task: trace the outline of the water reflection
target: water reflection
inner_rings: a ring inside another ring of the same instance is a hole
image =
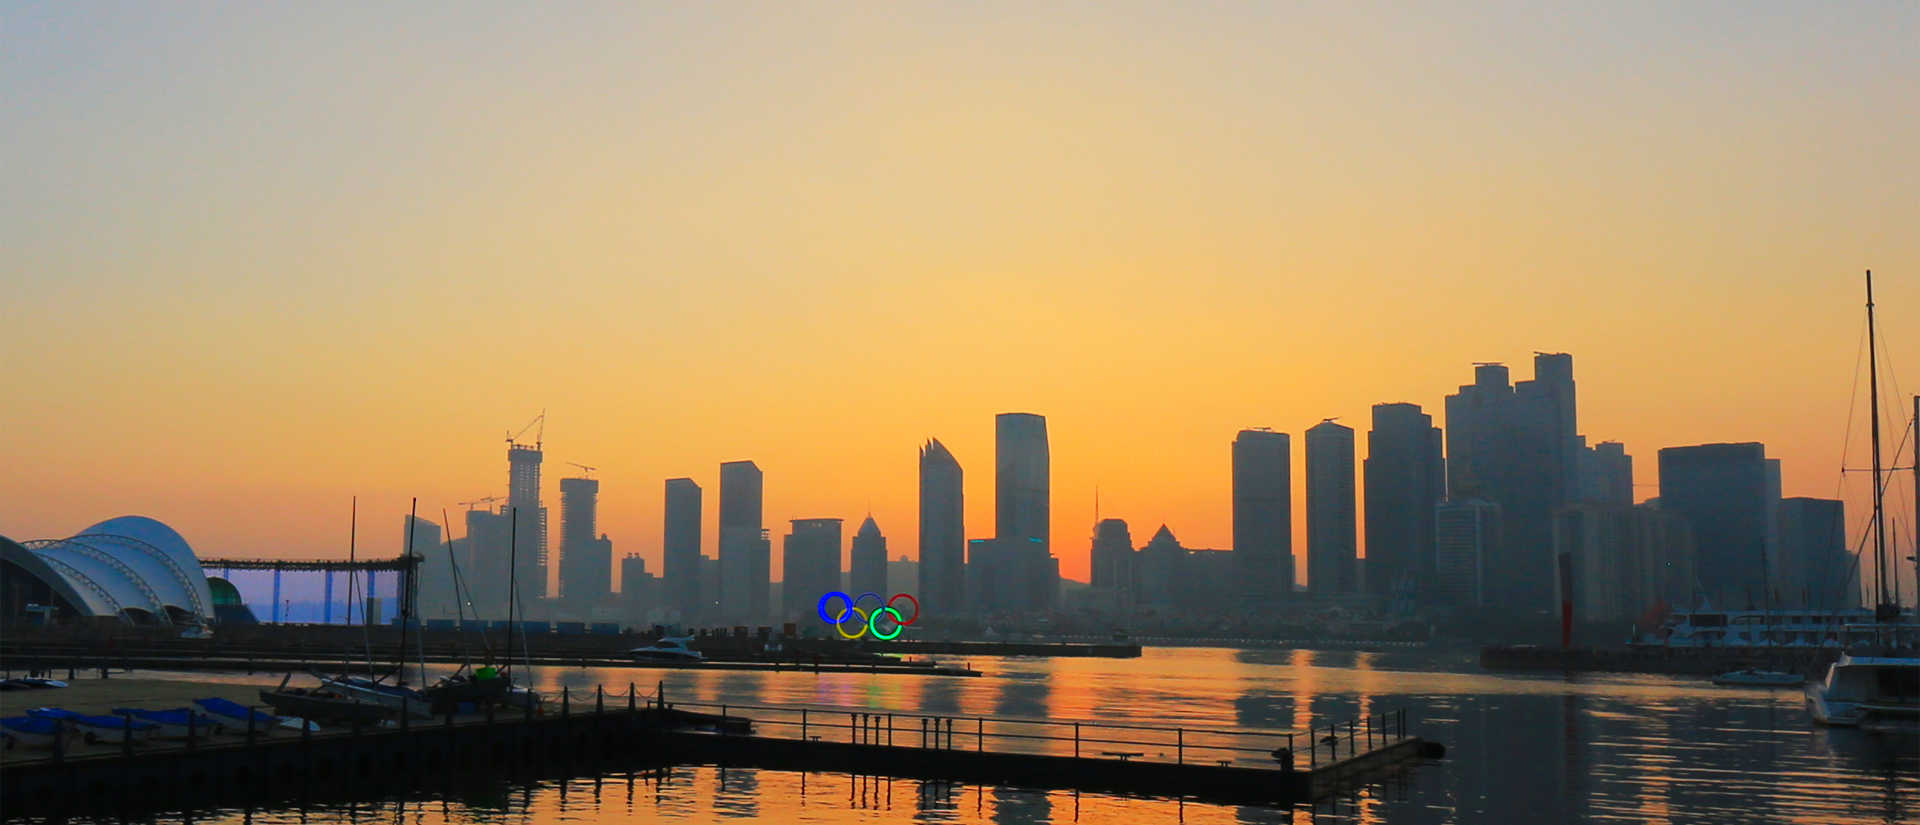
[[[1193,726],[1308,729],[1363,713],[1407,708],[1417,733],[1446,743],[1449,758],[1293,811],[824,774],[690,766],[564,782],[489,780],[416,797],[405,821],[434,825],[498,822],[520,825],[621,816],[701,824],[748,817],[819,822],[921,821],[930,823],[1137,822],[1493,823],[1570,820],[1888,823],[1913,821],[1920,792],[1920,739],[1810,727],[1796,692],[1716,688],[1698,680],[1640,675],[1520,676],[1480,673],[1470,657],[1404,653],[1149,649],[1143,659],[974,659],[986,677],[969,679],[792,672],[538,670],[542,686],[591,692],[602,681],[621,693],[629,681],[658,682],[671,698],[743,705],[762,703]],[[402,816],[391,801],[375,808],[289,804],[279,809],[198,813],[190,820],[270,825],[395,821]]]

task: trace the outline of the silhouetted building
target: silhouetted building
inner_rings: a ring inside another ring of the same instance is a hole
[[[612,593],[612,543],[604,536],[597,537],[597,496],[600,482],[587,478],[561,479],[562,518],[559,595],[577,609],[605,602]]]
[[[1768,584],[1762,572],[1776,561],[1771,544],[1777,527],[1778,465],[1766,459],[1764,445],[1757,443],[1731,443],[1666,448],[1659,450],[1660,508],[1685,518],[1693,527],[1698,585],[1717,607],[1760,607],[1765,600]]]
[[[1535,380],[1509,385],[1507,368],[1496,363],[1476,366],[1476,381],[1447,398],[1447,459],[1449,495],[1483,499],[1499,504],[1503,523],[1497,552],[1483,561],[1488,605],[1511,615],[1541,615],[1551,611],[1556,590],[1552,543],[1553,511],[1568,501],[1577,484],[1581,446],[1577,431],[1576,398],[1571,355],[1540,353],[1534,359]]]
[[[1608,441],[1587,448],[1583,446],[1579,453],[1579,472],[1577,489],[1572,497],[1573,501],[1625,505],[1634,504],[1632,457],[1626,454],[1623,443]]]
[[[1233,552],[1238,571],[1238,598],[1243,608],[1258,609],[1292,597],[1295,575],[1293,550],[1292,504],[1289,435],[1265,429],[1250,429],[1239,432],[1233,444]]]
[[[921,449],[919,455],[919,583],[917,594],[923,609],[934,615],[950,617],[966,609],[967,601],[965,593],[967,544],[964,525],[963,472],[956,459],[937,439],[930,439]]]
[[[721,464],[719,519],[719,554],[720,574],[718,608],[721,620],[729,623],[752,624],[763,621],[769,612],[770,542],[762,520],[763,473],[752,461],[738,461]]]
[[[815,614],[821,598],[827,594],[841,589],[842,520],[834,518],[791,519],[791,531],[783,541],[782,616],[786,621],[803,621]]]
[[[1342,596],[1355,594],[1356,514],[1354,475],[1354,430],[1327,419],[1305,433],[1306,451],[1308,563],[1308,588],[1315,596]]]
[[[996,416],[996,537],[1004,539],[1036,540],[1046,547],[1050,542],[1050,454],[1045,418],[1039,415],[1023,413],[1004,413]]]
[[[970,612],[983,615],[1019,613],[1029,616],[1052,609],[1058,599],[1058,563],[1038,540],[993,538],[969,540],[965,590]]]
[[[1170,608],[1179,606],[1184,580],[1184,564],[1187,551],[1172,533],[1169,527],[1163,524],[1139,551],[1135,560],[1136,574],[1136,601],[1142,606],[1158,608]]]
[[[470,509],[466,514],[466,535],[463,539],[466,552],[461,561],[461,576],[473,618],[504,619],[507,613],[510,572],[509,560],[515,549],[512,545],[511,511],[504,508],[499,512],[483,509]]]
[[[887,540],[870,514],[863,522],[853,538],[849,556],[852,594],[856,596],[870,591],[884,598],[893,595],[888,590]]]
[[[1584,502],[1564,506],[1555,516],[1555,557],[1565,556],[1570,574],[1571,595],[1557,590],[1558,598],[1572,602],[1576,621],[1628,624],[1659,604],[1683,605],[1691,589],[1693,550],[1689,525],[1676,515],[1653,508],[1620,504]]]
[[[897,558],[886,563],[887,579],[886,593],[890,596],[897,593],[912,593],[918,598],[921,564],[902,554]]]
[[[661,599],[661,581],[646,570],[645,559],[638,554],[630,553],[621,560],[621,575],[620,602],[628,626],[647,626],[664,619],[666,615],[666,608]]]
[[[546,597],[549,576],[548,541],[548,514],[540,499],[543,453],[537,444],[533,449],[514,442],[509,449],[510,474],[507,507],[519,511],[516,522],[518,534],[514,554],[519,568],[516,587],[522,599],[535,600]]]
[[[1407,594],[1419,599],[1431,598],[1437,566],[1434,521],[1435,509],[1446,497],[1442,433],[1418,405],[1406,403],[1376,404],[1372,409],[1372,427],[1368,437],[1369,455],[1364,464],[1367,592]]]
[[[1130,594],[1135,588],[1135,564],[1136,556],[1127,523],[1119,519],[1104,519],[1097,524],[1091,550],[1091,587],[1096,590]]]
[[[441,542],[441,527],[430,520],[408,515],[403,522],[403,547],[421,560],[415,568],[418,581],[416,594],[418,618],[456,618],[454,577],[451,558]]]
[[[1045,417],[1027,413],[1004,413],[996,416],[996,537],[1012,565],[1013,576],[1034,576],[1011,590],[1022,594],[1018,609],[1042,611],[1051,610],[1058,602],[1058,563],[1050,553],[1050,456]]]
[[[680,612],[683,621],[695,621],[710,611],[713,595],[703,593],[701,585],[701,550],[703,495],[702,488],[690,478],[678,478],[665,481],[665,492],[661,605]]]
[[[1444,603],[1463,608],[1478,608],[1487,605],[1486,559],[1499,556],[1501,540],[1501,517],[1499,505],[1482,499],[1451,499],[1436,507],[1435,525],[1436,535],[1437,575],[1441,599]]]
[[[1782,604],[1829,610],[1854,608],[1861,606],[1859,569],[1847,545],[1844,501],[1796,497],[1781,500],[1778,511],[1780,571],[1775,576]]]

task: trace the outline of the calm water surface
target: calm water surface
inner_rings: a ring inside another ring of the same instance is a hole
[[[1128,823],[1165,822],[1461,823],[1598,822],[1898,823],[1920,821],[1920,738],[1815,728],[1807,720],[1798,691],[1716,688],[1696,678],[1637,675],[1536,676],[1482,673],[1469,657],[1423,654],[1151,648],[1136,660],[985,658],[968,661],[988,675],[975,679],[837,674],[538,669],[538,681],[547,688],[624,690],[638,676],[644,695],[661,680],[670,699],[741,704],[769,703],[1172,725],[1301,729],[1385,710],[1407,708],[1415,734],[1447,744],[1448,756],[1317,805],[1286,809],[1221,806],[1197,802],[933,783],[872,777],[699,767],[492,786],[359,804],[274,810],[212,810],[155,818],[229,825],[371,823],[450,825],[497,822],[530,825],[575,821],[710,823],[746,819],[786,822]]]

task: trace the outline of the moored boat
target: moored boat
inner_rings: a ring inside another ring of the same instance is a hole
[[[115,716],[129,716],[140,721],[153,723],[158,726],[153,735],[159,738],[172,739],[202,739],[219,732],[222,726],[220,722],[208,715],[194,712],[188,708],[181,708],[162,710],[150,710],[127,708],[117,708],[112,711]]]
[[[690,647],[691,637],[663,637],[654,644],[629,650],[629,654],[635,659],[641,661],[650,661],[696,663],[705,661],[704,654]]]
[[[98,742],[120,743],[126,741],[137,743],[149,741],[160,727],[155,723],[118,716],[95,716],[58,708],[39,708],[27,711],[29,716],[58,721],[83,738],[88,745]]]
[[[324,688],[282,688],[275,690],[262,689],[259,693],[262,702],[273,707],[277,714],[312,720],[367,724],[377,724],[391,717],[394,712],[381,705],[338,693]]]
[[[1807,684],[1804,691],[1808,712],[1816,723],[1831,726],[1854,726],[1868,728],[1920,729],[1920,656],[1858,656],[1843,654],[1829,669],[1825,678]]]
[[[5,738],[5,747],[52,747],[62,724],[61,720],[26,716],[0,718],[0,732]]]
[[[1715,685],[1730,686],[1794,687],[1801,685],[1805,681],[1804,677],[1798,674],[1787,672],[1746,668],[1716,675],[1712,680]]]

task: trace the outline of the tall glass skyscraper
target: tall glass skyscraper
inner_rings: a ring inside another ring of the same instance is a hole
[[[714,594],[703,594],[701,583],[703,489],[690,478],[678,478],[665,481],[665,504],[663,538],[662,594],[660,600],[663,606],[680,612],[681,621],[693,621],[704,616]]]
[[[1002,413],[996,419],[996,541],[1006,554],[1008,588],[1001,588],[1004,608],[1047,610],[1059,603],[1058,561],[1050,553],[1050,456],[1045,417],[1028,413]]]
[[[783,541],[783,557],[782,616],[785,620],[804,622],[815,613],[820,600],[828,593],[840,590],[841,556],[843,520],[835,518],[792,519],[790,532]],[[880,594],[883,599],[889,594]]]
[[[1417,405],[1406,403],[1376,404],[1372,409],[1372,427],[1368,436],[1368,456],[1364,464],[1366,544],[1366,589],[1375,594],[1400,593],[1428,599],[1438,596],[1434,579],[1437,569],[1434,522],[1435,509],[1445,498],[1445,469],[1441,431]]]
[[[917,596],[930,615],[953,616],[965,609],[966,541],[964,523],[963,471],[955,457],[936,439],[930,439],[919,451],[919,579]]]
[[[1308,588],[1316,596],[1350,595],[1356,593],[1356,511],[1354,473],[1354,430],[1327,419],[1305,433],[1306,451],[1308,566]]]
[[[763,523],[763,473],[751,460],[722,463],[720,480],[719,547],[720,580],[717,598],[720,617],[729,622],[752,623],[764,620],[769,609],[770,545]]]
[[[1232,446],[1233,498],[1233,552],[1241,602],[1246,608],[1257,609],[1292,596],[1295,577],[1292,538],[1290,435],[1266,429],[1250,429],[1239,432]]]

